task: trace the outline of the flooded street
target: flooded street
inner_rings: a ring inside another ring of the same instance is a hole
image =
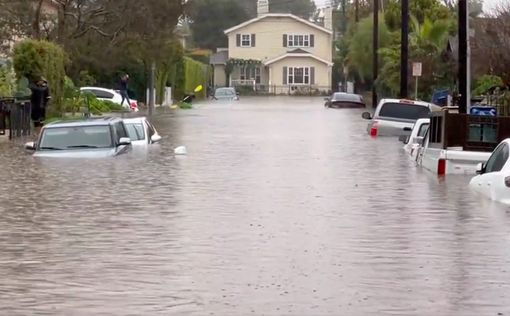
[[[324,109],[322,98],[245,98],[232,105],[215,103],[196,105],[194,110],[183,110],[158,116],[154,122],[164,140],[146,153],[138,152],[113,159],[90,161],[37,160],[26,154],[19,144],[0,143],[0,202],[0,315],[510,315],[510,209],[474,196],[467,187],[470,177],[449,176],[444,180],[414,166],[396,139],[372,139],[365,134],[366,123],[357,109]],[[173,148],[180,145],[187,146],[188,156],[173,156]]]

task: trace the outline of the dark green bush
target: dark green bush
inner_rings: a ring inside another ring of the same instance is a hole
[[[56,44],[46,41],[40,41],[28,39],[15,44],[13,52],[13,65],[18,79],[25,77],[29,80],[34,80],[42,76],[47,79],[52,99],[50,105],[50,112],[62,113],[63,109],[64,92],[65,68],[67,60],[66,54],[62,48]]]

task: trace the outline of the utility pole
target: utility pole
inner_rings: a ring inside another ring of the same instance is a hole
[[[409,73],[408,68],[408,53],[409,53],[408,49],[409,21],[409,0],[401,0],[401,55],[400,70],[401,68],[400,77],[400,98],[408,98],[408,77]]]
[[[373,58],[373,75],[372,98],[372,104],[373,108],[377,108],[378,101],[376,87],[376,81],[378,77],[378,58],[379,36],[378,16],[379,8],[379,0],[373,0]]]
[[[149,83],[149,102],[148,115],[149,117],[153,115],[153,113],[155,105],[155,71],[156,65],[155,67],[155,62],[152,62],[151,65]]]
[[[469,98],[468,75],[468,5],[467,0],[459,0],[458,5],[458,25],[459,43],[458,52],[459,56],[458,63],[458,88],[460,96],[459,105],[459,113],[467,113],[468,107]]]

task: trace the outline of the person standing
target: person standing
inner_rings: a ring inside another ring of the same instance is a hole
[[[128,108],[132,107],[131,106],[131,103],[129,99],[128,90],[128,86],[129,76],[128,74],[124,74],[121,78],[120,83],[120,93],[122,97],[121,106],[123,106],[125,99],[127,102]]]
[[[34,126],[35,136],[38,137],[43,126],[44,122],[46,118],[46,109],[50,96],[49,90],[48,83],[43,77],[39,77],[28,85],[31,91],[31,118],[33,122]]]

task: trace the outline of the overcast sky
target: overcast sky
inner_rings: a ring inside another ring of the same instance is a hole
[[[493,9],[498,5],[504,2],[506,0],[484,0],[484,11],[489,11]],[[320,7],[326,5],[330,3],[330,0],[314,0],[318,7]]]

